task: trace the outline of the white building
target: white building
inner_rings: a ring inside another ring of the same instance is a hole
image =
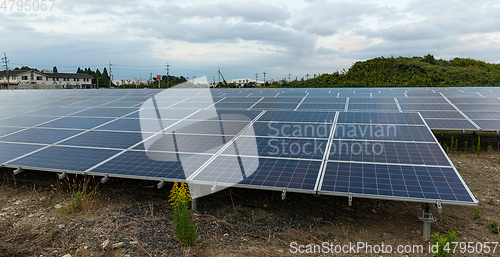
[[[95,86],[92,83],[92,78],[90,75],[82,73],[46,73],[33,70],[15,70],[11,71],[0,71],[0,89],[47,89],[70,88],[91,88]],[[7,72],[9,77],[7,79]]]

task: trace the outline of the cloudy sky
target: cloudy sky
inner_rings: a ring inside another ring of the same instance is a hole
[[[165,65],[170,64],[170,74],[177,76],[217,78],[217,70],[219,66],[226,79],[245,78],[255,78],[256,72],[260,81],[266,71],[266,79],[300,78],[307,74],[331,73],[336,70],[347,69],[355,62],[381,56],[422,56],[429,53],[438,58],[468,57],[495,63],[500,62],[500,2],[481,0],[416,0],[338,1],[306,0],[299,1],[267,0],[232,1],[196,0],[137,1],[125,0],[43,0],[49,10],[43,11],[26,6],[20,12],[18,4],[26,3],[30,4],[30,0],[17,0],[13,7],[11,1],[0,0],[0,19],[0,52],[6,52],[11,67],[29,66],[40,69],[58,67],[59,72],[75,72],[78,67],[102,68],[111,62],[114,79],[149,78],[150,74],[166,74]]]

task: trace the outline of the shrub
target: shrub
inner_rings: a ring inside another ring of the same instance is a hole
[[[492,221],[491,223],[490,221],[490,225],[491,231],[498,234],[500,230],[499,225],[500,224],[496,221]]]
[[[468,149],[468,141],[465,141],[464,144],[464,153],[467,153]]]
[[[454,246],[455,246],[454,242],[458,243],[459,238],[460,239],[457,235],[455,231],[449,231],[448,234],[444,234],[442,235],[437,232],[431,235],[433,243],[437,244],[437,251],[436,256],[440,257],[449,256],[453,256],[454,254]]]
[[[481,210],[479,208],[475,208],[475,211],[473,215],[472,214],[473,218],[477,219],[475,218],[479,218],[483,215],[481,215]]]
[[[99,183],[94,183],[90,183],[93,177],[88,176],[84,176],[81,180],[77,175],[72,179],[66,177],[61,183],[67,187],[67,191],[70,195],[70,199],[67,208],[60,209],[62,212],[69,213],[75,212],[87,209],[91,209],[96,203],[99,192]],[[95,184],[95,186],[90,185]]]
[[[487,153],[490,154],[492,153],[492,147],[490,144],[487,148]]]
[[[187,186],[183,181],[180,185],[176,182],[174,182],[174,185],[171,190],[169,202],[174,206],[173,220],[174,230],[178,240],[184,245],[194,245],[196,241],[196,225],[191,224],[192,218],[192,211],[188,207],[188,203],[192,200]]]

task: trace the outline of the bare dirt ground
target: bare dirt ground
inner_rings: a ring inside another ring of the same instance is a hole
[[[276,192],[231,188],[198,200],[198,212],[194,215],[198,238],[195,247],[183,247],[177,240],[172,230],[172,208],[167,201],[171,183],[159,190],[153,182],[115,179],[99,186],[99,193],[93,205],[82,210],[69,213],[70,196],[67,191],[67,186],[61,183],[53,173],[26,171],[14,177],[11,170],[3,168],[0,172],[0,256],[93,256],[292,256],[290,243],[295,242],[300,245],[331,243],[335,245],[347,245],[359,242],[375,245],[422,245],[425,253],[334,254],[325,252],[323,256],[432,256],[428,250],[429,241],[422,239],[422,222],[417,218],[422,209],[419,203],[360,199],[353,199],[353,206],[349,207],[347,198],[288,193],[285,200],[281,200],[281,192]],[[463,153],[461,146],[465,140],[473,140],[471,135],[459,136],[459,151],[448,154],[479,203],[480,217],[474,217],[475,207],[444,205],[442,214],[438,214],[434,205],[431,210],[439,221],[432,224],[432,232],[456,231],[462,242],[500,242],[500,236],[490,231],[490,220],[500,221],[500,151],[496,148],[500,137],[493,135],[481,139],[484,145],[480,155]],[[452,135],[444,133],[437,138],[445,143]],[[477,254],[477,256],[499,256],[500,245],[494,254]],[[486,148],[487,144],[494,144],[493,153],[487,154]],[[470,256],[475,254],[459,254],[455,256]]]

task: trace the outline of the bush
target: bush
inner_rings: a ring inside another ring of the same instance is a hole
[[[487,148],[487,153],[490,154],[492,153],[492,147],[490,144]]]
[[[176,182],[174,182],[174,185],[171,190],[169,202],[174,206],[173,220],[174,230],[178,240],[184,245],[194,245],[196,242],[196,225],[191,224],[192,218],[192,211],[188,208],[188,204],[192,199],[187,186],[183,181],[180,185]]]
[[[464,143],[464,153],[467,153],[468,149],[468,143],[466,140]]]
[[[479,208],[475,208],[475,211],[473,215],[472,214],[473,218],[477,219],[475,218],[479,218],[483,215],[481,215],[481,210]]]
[[[454,242],[458,242],[459,238],[460,239],[457,235],[455,231],[449,231],[448,234],[444,234],[442,235],[437,232],[431,235],[433,244],[437,244],[437,251],[436,256],[441,257],[449,256],[453,256],[454,254]]]
[[[491,224],[490,225],[491,231],[498,234],[500,230],[499,227],[499,223],[497,221],[493,221],[489,223]]]

